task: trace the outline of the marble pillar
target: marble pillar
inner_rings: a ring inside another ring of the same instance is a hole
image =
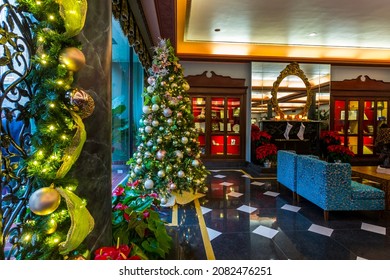
[[[95,227],[93,231],[87,238],[86,242],[91,252],[102,246],[111,245],[112,240],[111,217],[111,59],[111,20],[112,14],[111,5],[111,1],[103,0],[88,0],[88,9],[85,26],[82,32],[78,35],[78,39],[82,42],[83,52],[86,58],[86,65],[81,71],[77,73],[76,80],[77,85],[90,93],[95,102],[95,109],[93,114],[84,120],[87,133],[87,140],[81,155],[79,159],[72,170],[73,176],[79,180],[79,185],[78,190],[79,196],[87,200],[87,207],[94,218],[95,222]]]

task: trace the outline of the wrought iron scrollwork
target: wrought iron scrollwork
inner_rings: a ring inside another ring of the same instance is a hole
[[[27,108],[33,94],[33,90],[26,79],[31,71],[31,58],[34,53],[33,35],[31,31],[32,23],[28,16],[21,11],[11,0],[2,0],[3,4],[0,5],[0,72],[1,134],[1,149],[0,154],[2,165],[1,171],[0,200],[1,204],[0,215],[0,259],[10,259],[18,249],[18,242],[20,235],[20,218],[26,211],[27,199],[31,192],[31,184],[26,170],[21,163],[27,158],[31,147],[31,135],[32,123]]]

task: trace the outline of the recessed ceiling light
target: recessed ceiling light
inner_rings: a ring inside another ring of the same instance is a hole
[[[215,32],[220,32],[222,30],[219,28],[214,29]]]
[[[313,37],[317,36],[318,34],[315,32],[311,32],[313,33],[309,33],[308,36]]]

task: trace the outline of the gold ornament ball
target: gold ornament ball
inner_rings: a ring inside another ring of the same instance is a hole
[[[95,108],[95,106],[94,99],[85,91],[79,88],[77,88],[70,92],[70,102],[73,107],[72,109],[79,114],[79,116],[83,119],[89,117],[93,112]]]
[[[84,54],[77,48],[73,47],[69,47],[62,50],[59,57],[60,63],[64,64],[68,70],[73,71],[78,71],[85,65],[86,61]]]
[[[60,203],[61,199],[61,197],[58,191],[52,188],[46,187],[39,189],[33,193],[30,197],[29,202],[29,207],[32,212],[37,215],[42,215],[40,216],[48,215],[54,212],[58,207]]]

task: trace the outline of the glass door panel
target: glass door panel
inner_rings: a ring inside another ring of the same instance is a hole
[[[338,134],[343,134],[345,133],[344,129],[345,125],[345,119],[346,121],[345,114],[345,104],[346,102],[342,100],[336,100],[335,102],[334,111],[335,109],[334,118],[334,130],[338,132],[340,133]]]
[[[348,146],[352,152],[354,152],[356,155],[358,152],[358,137],[356,136],[352,136],[354,137],[349,137],[347,138],[348,142]]]
[[[211,129],[213,134],[217,134],[224,133],[226,129],[225,128],[225,98],[212,98],[211,101]]]
[[[240,132],[240,99],[238,98],[228,98],[227,101],[227,112],[226,116],[227,122],[227,132],[230,133],[234,133],[236,134]]]
[[[240,136],[238,135],[228,135],[227,138],[227,155],[240,155]]]
[[[386,101],[377,101],[377,119],[378,123],[377,124],[377,128],[378,128],[383,124],[387,124],[388,114],[388,102]]]
[[[374,137],[372,136],[363,136],[363,154],[366,155],[370,155],[374,154]]]
[[[364,112],[363,113],[363,134],[366,135],[371,135],[371,137],[374,133],[375,112],[375,102],[371,100],[372,101],[364,101],[363,104],[364,104],[363,107]]]
[[[202,135],[204,140],[204,137],[206,125],[206,116],[205,118],[206,112],[206,98],[200,97],[196,97],[192,98],[192,110],[194,117],[195,128],[197,131],[199,135],[200,138]],[[199,142],[202,143],[202,140],[201,142],[199,138]]]
[[[348,116],[345,116],[348,118],[347,127],[347,133],[348,135],[357,134],[359,133],[359,101],[349,101],[348,104]]]
[[[211,136],[211,155],[224,155],[225,139],[224,140],[225,136],[223,135],[215,135]]]

